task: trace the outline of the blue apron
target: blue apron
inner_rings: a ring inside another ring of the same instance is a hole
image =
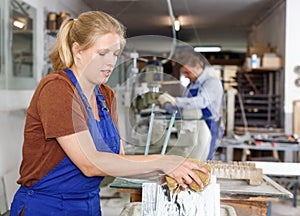
[[[29,187],[21,186],[15,195],[11,208],[11,216],[18,216],[23,208],[24,216],[44,216],[54,215],[58,216],[62,215],[79,216],[101,216],[99,191],[99,186],[104,177],[99,176],[91,177],[86,177],[67,156],[52,170],[35,184]],[[71,70],[65,70],[72,82],[76,87],[86,109],[88,116],[88,127],[97,150],[119,154],[120,148],[120,139],[118,131],[110,117],[105,102],[104,98],[101,94],[98,86],[95,87],[96,96],[100,119],[100,121],[95,120],[92,110],[76,79]]]
[[[215,121],[211,119],[212,115],[211,111],[207,108],[203,108],[202,111],[203,117],[211,133],[212,139],[210,144],[210,148],[207,160],[212,160],[213,158],[216,146],[216,142],[218,137],[219,126],[218,121]],[[189,97],[196,97],[198,93],[199,88],[194,88],[196,89],[190,89],[189,92],[190,92]]]

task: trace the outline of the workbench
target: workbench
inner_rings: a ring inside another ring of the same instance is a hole
[[[261,185],[255,186],[250,185],[244,181],[238,180],[218,179],[218,183],[220,184],[221,194],[221,203],[229,205],[234,207],[237,215],[260,216],[270,215],[271,210],[269,206],[272,202],[276,202],[282,198],[291,198],[294,196],[283,187],[278,184],[273,180],[266,176],[263,175],[264,181]]]
[[[226,161],[233,161],[233,156],[235,148],[236,149],[249,150],[270,151],[283,151],[284,155],[284,162],[297,162],[299,161],[299,157],[300,145],[298,144],[292,144],[280,143],[276,142],[275,146],[270,143],[263,143],[260,145],[254,145],[246,144],[243,142],[239,141],[229,138],[224,138],[221,142],[218,147],[221,148],[225,149],[226,153]],[[247,159],[244,157],[242,157],[242,159]]]
[[[268,203],[276,201],[281,198],[291,198],[292,194],[284,188],[271,179],[264,175],[264,181],[261,185],[257,186],[248,185],[246,181],[241,180],[237,180],[219,179],[217,181],[220,185],[221,200],[221,204],[229,205],[234,207],[237,215],[258,216],[264,216],[268,214]],[[123,192],[130,193],[131,202],[137,202],[142,200],[142,181],[137,180],[133,179],[133,180],[122,178],[116,178],[110,185],[111,188],[115,188],[119,192]]]
[[[300,183],[300,178],[299,180],[300,174],[300,163],[289,163],[271,162],[251,161],[251,162],[255,163],[255,164],[257,168],[261,168],[263,170],[263,174],[275,177],[275,180],[279,182],[286,183],[292,183],[293,185],[293,206],[296,207],[297,205],[297,188]]]

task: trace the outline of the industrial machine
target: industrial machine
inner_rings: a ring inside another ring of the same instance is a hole
[[[132,66],[130,76],[124,84],[116,88],[119,112],[119,119],[121,135],[126,154],[147,154],[151,153],[172,154],[181,155],[185,157],[192,157],[201,160],[205,160],[208,154],[211,137],[210,132],[206,124],[201,118],[202,114],[201,110],[178,110],[176,114],[172,116],[159,106],[158,98],[161,94],[167,91],[176,96],[181,96],[185,88],[177,79],[163,72],[163,61],[155,59],[142,59],[146,64],[143,68],[139,69],[137,63],[138,58],[138,53],[132,53]]]
[[[160,91],[164,78],[162,63],[157,60],[149,60],[143,59],[144,62],[147,61],[145,67],[139,70],[137,64],[138,54],[136,53],[131,54],[133,63],[132,66],[130,76],[123,85],[117,87],[116,89],[119,112],[119,119],[121,127],[121,135],[125,147],[126,153],[133,154],[142,154],[144,153],[149,127],[149,119],[151,112],[158,116],[163,116],[166,112],[159,107],[158,97],[162,92]],[[156,144],[163,138],[165,129],[164,124],[158,124],[156,120],[154,123],[155,124],[152,136],[151,137],[151,145]],[[159,151],[156,147],[151,146],[151,153]]]

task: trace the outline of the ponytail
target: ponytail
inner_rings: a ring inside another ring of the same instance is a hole
[[[53,66],[54,70],[62,70],[71,67],[73,63],[72,46],[72,41],[70,41],[70,39],[69,34],[74,22],[73,18],[69,18],[63,22],[57,35],[56,43],[55,43],[49,56]]]

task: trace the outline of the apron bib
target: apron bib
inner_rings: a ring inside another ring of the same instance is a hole
[[[90,216],[101,216],[99,191],[100,193],[100,184],[104,177],[99,176],[91,177],[85,177],[82,173],[68,157],[63,160],[52,170],[45,176],[36,183],[30,187],[21,186],[15,195],[11,208],[11,216],[18,216],[23,209],[24,216],[47,216],[51,215]],[[117,129],[110,117],[105,102],[104,98],[100,91],[98,86],[95,87],[96,98],[97,102],[100,121],[95,120],[92,110],[79,84],[71,70],[65,70],[78,92],[86,109],[88,116],[88,127],[97,150],[99,151],[119,154],[120,148],[120,137]]]
[[[209,118],[213,116],[212,115],[211,111],[207,108],[203,108],[202,111],[203,117],[211,133],[212,138],[211,141],[209,153],[207,159],[208,160],[212,160],[215,151],[217,138],[218,138],[218,132],[219,130],[218,121],[215,121]],[[194,88],[189,90],[189,97],[196,97],[198,94],[199,87],[195,89]]]

